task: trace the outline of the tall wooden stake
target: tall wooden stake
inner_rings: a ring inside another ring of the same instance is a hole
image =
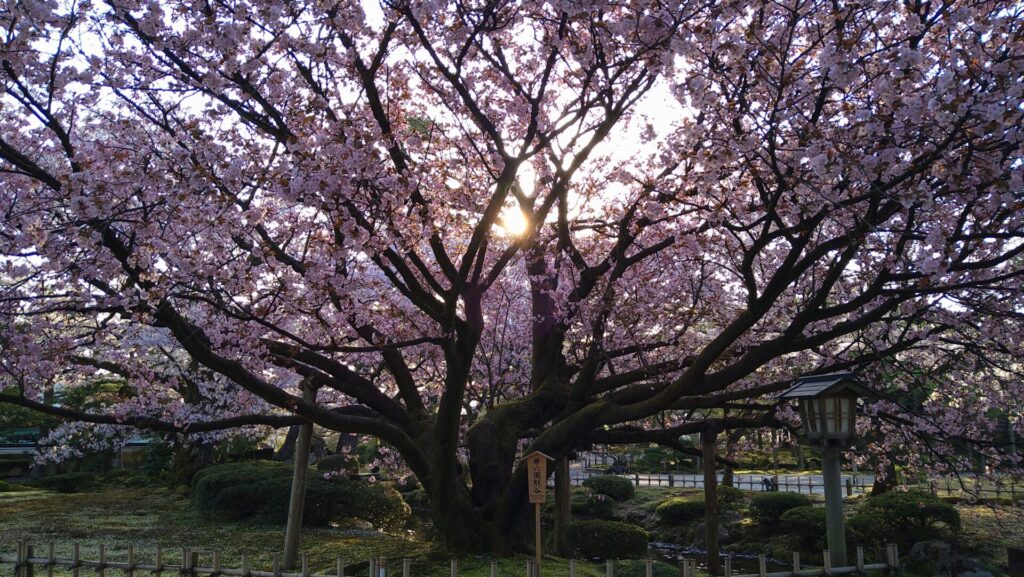
[[[558,555],[568,556],[568,527],[571,520],[571,510],[570,467],[568,455],[563,455],[556,460],[555,473],[555,506],[554,529],[555,547]]]
[[[299,546],[305,495],[306,482],[308,474],[310,446],[313,429],[311,422],[300,426],[299,437],[296,445],[294,457],[294,466],[285,539],[284,554],[284,569],[289,570],[294,569],[298,560]],[[310,402],[315,402],[316,390],[312,387],[303,382],[301,386],[304,400]]]
[[[535,503],[535,547],[536,569],[537,577],[540,577],[540,571],[542,552],[541,512],[541,503]]]
[[[717,431],[707,428],[702,432],[701,439],[702,443],[705,503],[705,539],[708,571],[712,575],[720,575],[720,567],[718,533],[716,460],[715,456],[717,435]]]

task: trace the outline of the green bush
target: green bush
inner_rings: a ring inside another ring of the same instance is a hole
[[[291,484],[292,469],[283,463],[260,461],[220,464],[200,471],[193,478],[192,492],[194,504],[201,510],[220,513],[235,517],[262,516],[277,522],[286,521]],[[370,484],[366,482],[344,478],[325,479],[312,474],[307,480],[303,520],[306,525],[325,525],[330,522],[349,517],[364,519],[380,529],[401,529],[409,515],[410,509],[395,489],[383,483]]]
[[[588,491],[584,493],[575,493],[572,498],[571,503],[571,508],[573,516],[578,516],[590,518],[607,519],[614,517],[615,503],[613,499],[605,495]]]
[[[736,505],[745,501],[748,497],[747,493],[734,487],[722,485],[717,487],[717,497],[716,501],[721,508],[735,508]]]
[[[145,475],[133,475],[124,479],[123,482],[124,486],[130,488],[138,488],[150,486],[154,484],[154,480]]]
[[[603,475],[599,476],[590,477],[583,481],[583,485],[596,493],[608,496],[617,501],[624,501],[633,497],[635,493],[635,489],[631,480],[624,477],[613,475]]]
[[[26,486],[12,483],[2,480],[0,480],[0,493],[10,492],[14,492],[27,491],[32,489]]]
[[[900,492],[893,491],[867,498],[849,521],[851,533],[860,543],[878,545],[888,543],[895,543],[907,548],[915,542],[937,539],[951,540],[959,533],[961,526],[960,514],[953,505],[927,492],[919,491]]]
[[[359,462],[358,458],[353,455],[339,454],[324,456],[316,462],[316,469],[319,471],[342,471],[350,474],[353,473],[358,474]]]
[[[686,497],[677,497],[668,499],[659,504],[655,511],[659,518],[663,521],[669,523],[683,523],[703,517],[705,508],[702,496],[690,496]]]
[[[781,515],[780,523],[788,535],[793,536],[803,551],[809,551],[818,552],[826,548],[824,540],[826,533],[826,513],[824,508],[811,506],[799,506],[786,511]]]
[[[752,518],[755,522],[765,528],[771,528],[778,524],[783,514],[790,509],[811,505],[811,500],[807,495],[785,492],[769,492],[767,493],[759,493],[752,496],[749,511]]]
[[[68,473],[39,478],[30,482],[31,485],[37,487],[62,493],[75,493],[81,491],[87,491],[95,488],[97,479],[95,474],[87,472],[73,472]]]
[[[639,526],[614,521],[598,520],[587,520],[570,523],[568,537],[574,556],[587,559],[620,559],[641,558],[647,555],[648,534]]]

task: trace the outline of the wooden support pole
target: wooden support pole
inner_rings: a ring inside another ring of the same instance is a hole
[[[614,564],[613,560],[609,559],[606,562],[606,577],[614,577]]]
[[[105,553],[105,544],[101,543],[99,545],[99,564],[97,568],[97,573],[98,577],[104,577],[105,573],[106,562]]]
[[[294,454],[293,471],[285,538],[284,551],[284,567],[288,570],[293,570],[297,562],[300,545],[300,538],[307,479],[309,468],[309,458],[313,427],[311,421],[300,426]],[[315,403],[317,393],[315,388],[304,380],[301,385],[303,399],[308,402]]]
[[[53,577],[55,562],[56,564],[55,551],[55,547],[53,542],[48,543],[47,562],[47,577]]]
[[[280,554],[275,554],[273,560],[272,571],[274,577],[281,577],[282,570],[281,563],[282,559]]]
[[[569,577],[577,577],[577,567],[575,559],[570,559],[569,566]],[[497,577],[497,575],[492,572],[492,577]]]
[[[793,571],[794,575],[798,575],[801,569],[801,565],[800,556],[799,552],[793,552]]]
[[[841,567],[847,566],[846,544],[840,469],[841,453],[838,447],[828,446],[822,448],[822,471],[824,484],[827,540],[831,556],[830,562],[832,566]]]
[[[24,541],[18,541],[16,544],[16,549],[15,556],[16,554],[15,577],[24,577],[25,573],[26,553],[25,548],[26,546]]]
[[[732,577],[732,556],[726,556],[724,563],[724,577]]]
[[[411,559],[407,558],[404,558],[402,568],[402,577],[411,577]],[[492,577],[497,577],[494,575],[495,563],[496,562],[492,561]]]
[[[345,568],[343,560],[341,556],[336,557],[336,577],[345,577]]]
[[[458,559],[452,559],[450,563],[450,577],[458,577],[459,570],[458,563]]]
[[[767,573],[766,557],[763,553],[758,556],[758,573],[760,577],[765,577]]]
[[[557,555],[568,556],[568,528],[571,521],[571,508],[570,467],[569,458],[567,454],[556,459],[554,475],[555,487],[554,545]]]
[[[241,569],[243,577],[248,577],[251,575],[251,571],[250,567],[249,558],[247,554],[241,554]]]
[[[864,551],[863,546],[857,546],[856,551],[856,564],[858,573],[864,573],[864,564],[865,566],[864,557]]]
[[[162,548],[160,545],[157,545],[156,549],[154,566],[155,565],[154,573],[155,577],[159,577],[162,572],[163,567]],[[76,546],[76,554],[77,552],[77,544]],[[243,560],[245,558],[243,555]]]
[[[707,559],[707,569],[712,576],[720,574],[720,566],[718,532],[717,488],[716,457],[716,444],[718,432],[711,428],[706,428],[701,435],[704,485],[704,498],[705,510],[704,514],[705,530],[705,543]]]
[[[127,568],[125,569],[125,573],[126,577],[133,577],[134,573],[135,566],[135,562],[134,547],[132,543],[128,543],[127,548]]]
[[[649,559],[645,559],[645,577],[653,577],[653,560]]]
[[[309,577],[308,565],[308,561],[307,554],[303,553],[301,556],[301,571],[302,577]]]
[[[534,503],[535,509],[535,560],[537,567],[535,571],[539,577],[540,571],[539,569],[542,555],[541,510],[541,503]]]
[[[219,552],[215,551],[213,554],[213,559],[212,563],[213,565],[213,572],[216,574],[220,574],[222,571],[222,564],[221,557]]]

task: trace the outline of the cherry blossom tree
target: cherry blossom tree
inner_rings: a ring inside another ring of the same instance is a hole
[[[904,391],[927,382],[927,403],[873,407],[870,420],[927,441],[949,427],[966,438],[982,432],[978,411],[996,407],[1019,416],[1024,392],[1012,361],[1019,348],[1024,212],[1021,147],[1024,9],[1012,2],[639,1],[394,1],[375,7],[354,2],[10,0],[1,14],[0,212],[3,401],[90,423],[201,435],[244,426],[280,427],[311,421],[332,431],[377,436],[427,488],[437,531],[452,548],[508,548],[525,511],[525,474],[514,459],[523,447],[559,456],[594,443],[660,443],[674,447],[684,433],[780,424],[775,397],[799,373],[862,369],[869,383]],[[106,372],[122,376],[139,395],[107,412],[72,411],[40,402],[44,382],[70,388]],[[202,394],[183,404],[188,386]]]

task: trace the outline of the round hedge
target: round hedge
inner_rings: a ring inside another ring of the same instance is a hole
[[[192,494],[194,505],[201,510],[219,513],[234,517],[262,516],[277,522],[286,522],[291,487],[292,469],[283,463],[260,461],[220,464],[200,471],[193,477]],[[396,490],[385,484],[338,478],[326,479],[311,473],[307,480],[303,524],[319,526],[344,518],[358,518],[368,521],[378,528],[392,530],[402,528],[411,511]]]
[[[793,536],[803,550],[816,552],[827,548],[824,541],[826,534],[826,512],[824,508],[811,506],[800,506],[785,511],[780,518],[780,523],[787,534]]]
[[[94,489],[97,483],[97,476],[89,472],[72,472],[68,473],[44,477],[30,481],[28,484],[32,486],[62,493],[76,493],[82,491],[88,491]]]
[[[624,501],[633,497],[635,493],[635,489],[631,480],[624,477],[613,475],[603,475],[599,476],[590,477],[583,481],[583,485],[596,493],[608,496],[617,501]]]
[[[743,502],[747,499],[748,495],[747,493],[734,487],[723,485],[719,485],[716,490],[717,492],[717,502],[719,506],[727,508]]]
[[[587,559],[632,559],[645,557],[647,553],[648,535],[644,529],[638,526],[621,522],[601,520],[586,520],[574,522],[569,525],[568,540],[575,556]]]
[[[608,519],[614,517],[615,503],[613,499],[605,495],[591,492],[573,494],[571,501],[571,508],[573,516],[577,516],[589,518]]]
[[[927,492],[919,491],[898,492],[893,491],[867,498],[848,522],[851,532],[859,542],[878,545],[886,543],[894,543],[907,548],[915,542],[931,540],[952,540],[961,529],[960,514],[953,505]]]
[[[757,524],[767,528],[771,528],[778,524],[782,516],[786,511],[799,507],[810,506],[812,502],[809,496],[801,494],[784,492],[769,492],[767,493],[759,493],[752,496],[749,511],[752,518]]]
[[[358,474],[359,462],[357,456],[342,454],[334,454],[323,457],[317,461],[315,466],[318,471],[343,471],[347,473],[354,473]]]
[[[656,513],[661,520],[668,523],[683,523],[697,519],[704,516],[705,508],[702,495],[695,496],[677,497],[668,499],[659,504],[655,510]]]

